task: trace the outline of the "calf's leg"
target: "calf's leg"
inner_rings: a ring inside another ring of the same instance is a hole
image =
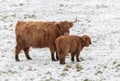
[[[80,54],[80,52],[77,52],[76,57],[77,62],[80,62],[79,56]]]
[[[59,56],[60,64],[65,64],[65,54],[63,54]]]
[[[74,60],[75,53],[71,53],[71,61],[75,61]]]

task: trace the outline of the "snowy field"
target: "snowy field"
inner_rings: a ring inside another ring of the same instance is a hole
[[[120,0],[0,0],[0,81],[120,81]],[[92,40],[92,44],[89,48],[84,48],[81,53],[81,57],[84,59],[79,62],[79,63],[75,61],[76,62],[71,62],[70,57],[70,56],[67,57],[65,65],[60,65],[58,60],[55,62],[51,61],[50,55],[50,51],[46,48],[42,49],[35,49],[31,48],[30,50],[30,54],[33,60],[28,61],[22,51],[20,54],[20,62],[16,62],[14,58],[15,52],[15,47],[16,43],[15,38],[15,27],[18,20],[29,21],[62,21],[60,20],[74,21],[76,16],[78,17],[79,21],[80,22],[75,23],[73,27],[70,30],[70,34],[78,35],[82,35],[86,34],[90,36]]]

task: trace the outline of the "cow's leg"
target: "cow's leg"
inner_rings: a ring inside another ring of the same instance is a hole
[[[19,58],[19,54],[22,49],[23,48],[18,45],[16,45],[15,50],[15,59],[16,61],[20,61]]]
[[[51,59],[52,61],[56,61],[55,56],[54,58],[55,49],[51,47],[48,49],[50,49],[51,55]]]
[[[32,59],[29,55],[29,47],[26,47],[22,50],[24,50],[25,55],[28,60],[32,60]]]
[[[52,54],[51,52],[51,57],[52,61],[56,61],[55,56],[54,58],[54,54],[56,52],[53,52]]]
[[[59,60],[58,54],[56,50],[56,59]]]

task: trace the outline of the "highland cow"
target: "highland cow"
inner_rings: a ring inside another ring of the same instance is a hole
[[[63,21],[59,22],[30,22],[32,21],[28,22],[30,21],[22,22],[24,21],[19,21],[16,26],[15,32],[16,36],[16,40],[17,44],[15,48],[15,59],[16,61],[20,61],[19,58],[19,54],[21,50],[23,50],[27,59],[30,60],[31,60],[31,58],[29,54],[29,49],[30,47],[37,48],[43,48],[47,47],[49,48],[51,53],[51,57],[52,61],[53,61],[57,60],[54,58],[54,54],[56,50],[55,41],[56,38],[64,34],[65,33],[69,33],[69,29],[72,27],[74,22]],[[75,21],[76,23],[76,20]]]
[[[76,54],[76,59],[79,63],[80,60],[79,59],[80,51],[82,51],[83,47],[87,47],[91,44],[91,40],[89,36],[85,35],[81,37],[79,36],[66,34],[65,35],[58,37],[55,42],[56,46],[56,50],[58,55],[59,61],[60,59],[60,64],[65,64],[65,58],[67,54],[68,56],[68,53],[71,53],[71,61],[74,61],[74,57]]]

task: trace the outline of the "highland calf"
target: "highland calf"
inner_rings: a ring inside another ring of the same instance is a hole
[[[74,61],[74,57],[76,54],[76,59],[79,63],[80,60],[79,59],[80,51],[82,51],[83,47],[87,47],[91,44],[91,40],[89,36],[85,35],[81,37],[79,36],[74,35],[64,34],[64,35],[57,38],[55,42],[56,44],[56,50],[58,55],[59,61],[60,59],[60,64],[65,64],[65,58],[67,54],[68,56],[68,53],[71,53],[71,60]]]
[[[16,36],[16,41],[17,43],[15,51],[15,59],[16,61],[20,61],[19,58],[19,54],[21,50],[23,50],[25,54],[27,59],[31,60],[31,57],[29,55],[29,49],[30,47],[37,48],[43,48],[47,47],[49,48],[51,53],[51,57],[52,61],[53,61],[57,60],[54,57],[54,52],[56,51],[55,40],[58,37],[64,34],[65,33],[69,33],[69,29],[72,27],[74,22],[63,21],[59,22],[27,22],[19,21],[16,26],[15,32]]]

